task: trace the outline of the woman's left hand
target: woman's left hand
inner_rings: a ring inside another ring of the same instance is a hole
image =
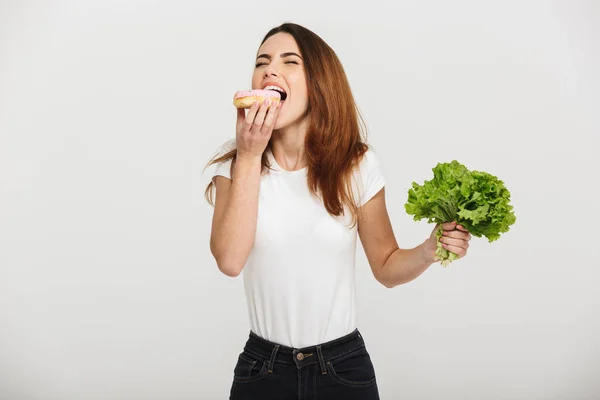
[[[443,248],[455,254],[460,258],[464,257],[467,253],[467,250],[469,246],[469,242],[472,237],[470,233],[462,225],[458,225],[456,221],[453,222],[441,224],[443,230],[442,237],[440,238]],[[433,230],[429,239],[434,250],[437,246],[437,238],[436,233],[439,228],[439,223]]]

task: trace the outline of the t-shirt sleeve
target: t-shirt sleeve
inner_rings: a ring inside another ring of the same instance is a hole
[[[212,179],[214,183],[216,176],[223,176],[231,180],[231,169],[232,159],[228,159],[228,160],[217,163],[212,166],[213,168]],[[220,157],[224,155],[234,149],[236,145],[235,139],[234,139],[227,142],[220,147],[217,152],[216,156]]]
[[[379,160],[373,149],[369,148],[360,163],[358,177],[358,194],[357,192],[358,206],[360,207],[364,205],[384,187],[386,182]]]

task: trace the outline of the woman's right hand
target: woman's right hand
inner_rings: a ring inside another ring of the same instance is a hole
[[[239,108],[237,114],[236,135],[237,157],[261,157],[267,145],[272,133],[281,105],[280,101],[275,105],[269,105],[267,99],[259,107],[258,102],[253,103],[246,116],[245,109]]]

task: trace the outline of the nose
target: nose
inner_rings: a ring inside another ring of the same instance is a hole
[[[278,76],[278,74],[275,68],[274,68],[271,63],[265,70],[264,75],[265,78],[269,76]]]

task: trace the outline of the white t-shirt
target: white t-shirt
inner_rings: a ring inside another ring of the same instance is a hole
[[[343,217],[333,217],[328,213],[321,200],[310,193],[307,183],[307,168],[295,171],[287,171],[281,168],[269,150],[268,154],[272,169],[261,176],[259,192],[257,228],[254,246],[242,271],[251,330],[260,337],[288,347],[299,348],[326,342],[351,333],[356,328],[355,303],[355,261],[357,234],[357,226],[350,228],[351,218],[349,211]],[[361,206],[383,188],[385,182],[375,152],[370,147],[355,174],[355,196]],[[230,178],[230,161],[217,164],[214,174]],[[222,147],[226,151],[235,148],[235,139]]]

